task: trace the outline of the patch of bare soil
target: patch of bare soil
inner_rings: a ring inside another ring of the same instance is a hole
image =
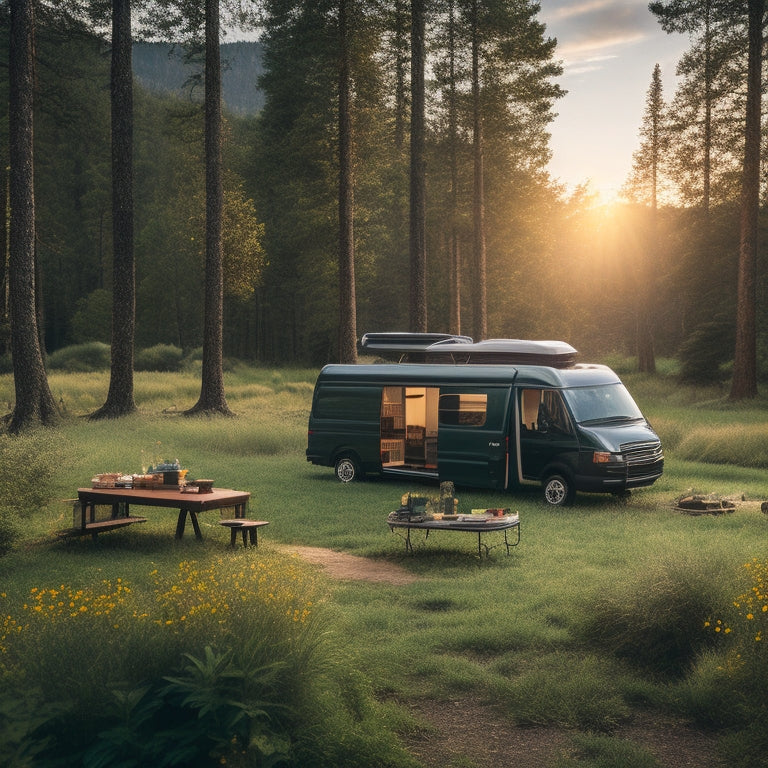
[[[455,765],[470,765],[474,768],[551,768],[558,760],[576,754],[571,732],[557,727],[518,727],[485,704],[467,698],[448,702],[429,701],[420,706],[414,714],[429,726],[405,738],[405,742],[410,751],[428,768],[444,768]],[[663,768],[717,768],[721,765],[714,757],[714,741],[712,737],[675,722],[657,722],[649,720],[634,722],[616,731],[613,735],[631,742],[650,753]]]
[[[311,563],[320,565],[329,576],[339,579],[361,580],[398,585],[404,585],[419,580],[419,577],[412,574],[397,564],[358,556],[323,548],[300,546],[286,546],[284,550],[297,554],[305,560]]]

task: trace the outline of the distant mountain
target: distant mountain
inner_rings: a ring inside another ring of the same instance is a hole
[[[135,43],[133,49],[133,67],[135,79],[151,92],[170,93],[188,97],[190,93],[202,99],[203,90],[201,62],[185,63],[183,47],[160,43]],[[223,101],[227,109],[234,113],[242,115],[255,115],[263,106],[263,95],[258,88],[258,79],[262,72],[262,48],[259,42],[223,43],[221,47]],[[193,89],[190,84],[197,76],[199,82]]]

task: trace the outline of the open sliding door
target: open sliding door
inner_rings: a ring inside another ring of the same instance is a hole
[[[507,432],[510,388],[483,388],[463,386],[441,386],[438,413],[438,459],[439,477],[441,481],[452,481],[455,485],[501,489],[506,488],[508,483],[508,449]]]

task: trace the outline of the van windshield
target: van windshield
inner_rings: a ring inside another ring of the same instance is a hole
[[[566,389],[564,393],[576,421],[581,424],[616,421],[630,421],[643,420],[642,414],[631,396],[622,383]]]

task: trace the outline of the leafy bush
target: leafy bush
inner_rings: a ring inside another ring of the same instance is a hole
[[[48,431],[16,436],[0,435],[0,554],[7,552],[20,534],[22,520],[44,507],[51,495],[50,484],[56,467],[61,465],[62,456],[61,439],[51,440]]]
[[[681,557],[673,560],[657,560],[639,568],[636,579],[617,584],[609,582],[585,598],[582,621],[578,631],[584,641],[605,650],[653,675],[676,678],[686,674],[691,668],[698,654],[714,641],[706,631],[703,622],[723,600],[722,570],[719,564],[698,559]]]
[[[152,371],[165,372],[178,371],[182,369],[184,362],[184,353],[180,348],[172,345],[164,344],[159,344],[152,347],[138,351],[135,357],[135,361],[134,366],[136,371]]]
[[[719,750],[728,766],[743,767],[765,765],[768,746],[768,640],[768,562],[754,558],[744,565],[741,593],[729,599],[724,598],[717,610],[710,614],[705,626],[717,643],[711,652],[702,654],[692,672],[677,688],[678,698],[685,714],[704,727],[722,730],[725,735],[721,738]]]
[[[110,346],[102,342],[94,341],[61,348],[51,353],[48,359],[48,367],[52,370],[60,370],[68,372],[87,372],[109,370],[111,362],[111,353]]]

